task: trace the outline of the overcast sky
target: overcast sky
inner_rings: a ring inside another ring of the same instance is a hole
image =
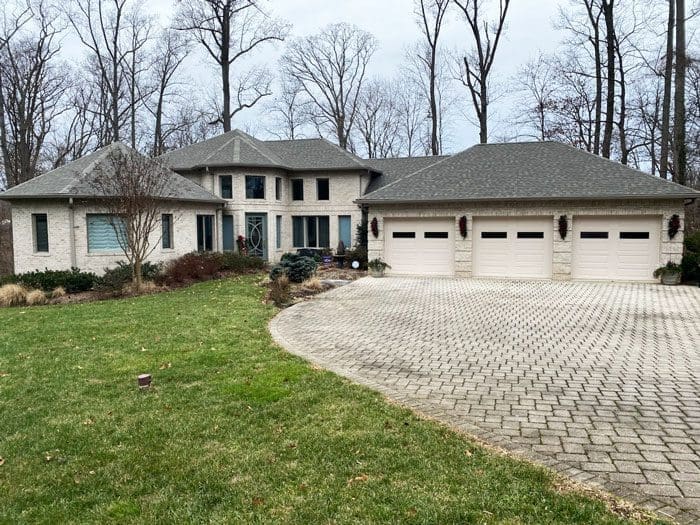
[[[398,74],[404,59],[405,48],[421,38],[413,10],[413,0],[269,0],[263,4],[272,16],[284,19],[292,24],[292,36],[302,36],[315,33],[330,23],[341,22],[350,23],[372,33],[380,45],[370,64],[370,75],[392,77]],[[506,81],[515,74],[521,65],[537,55],[539,50],[554,51],[562,35],[554,29],[553,22],[557,18],[558,6],[563,0],[515,0],[509,9],[506,32],[498,51],[495,64],[495,75],[502,81]],[[460,92],[460,107],[454,113],[446,147],[451,151],[463,149],[478,140],[478,129],[461,115],[471,110],[464,93]],[[209,63],[200,49],[187,64],[190,75],[197,78],[196,85],[209,84],[211,94],[218,93],[219,82],[213,65],[201,66],[202,61]],[[444,34],[443,45],[445,50],[463,47],[470,41],[465,22],[459,19],[457,10],[453,8]],[[260,138],[267,138],[266,124],[259,108],[241,112],[234,120],[234,126],[249,129]],[[147,0],[146,5],[166,23],[172,14],[175,2],[168,0]],[[257,59],[274,67],[284,47],[284,43],[271,46],[256,55]],[[506,115],[495,114],[492,129],[496,128]],[[511,106],[505,99],[502,104],[494,104],[493,109]],[[491,0],[488,4],[497,9],[497,1]],[[507,132],[502,125],[500,131]],[[203,83],[199,76],[206,78]]]

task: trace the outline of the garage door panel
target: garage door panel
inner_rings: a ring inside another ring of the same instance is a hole
[[[385,219],[385,259],[391,267],[387,273],[394,274],[435,275],[454,275],[454,220],[450,218],[434,218],[392,219]]]
[[[647,281],[651,280],[653,270],[659,266],[660,250],[660,217],[653,216],[639,217],[617,217],[575,216],[573,220],[573,254],[572,273],[574,278],[583,279],[624,280],[638,280]]]
[[[474,267],[473,274],[478,277],[490,277],[549,278],[552,272],[552,217],[474,217]]]

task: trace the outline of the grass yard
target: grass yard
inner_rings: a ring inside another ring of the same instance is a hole
[[[273,345],[266,326],[276,310],[262,303],[263,292],[255,276],[198,284],[183,290],[140,298],[85,304],[0,310],[0,523],[120,522],[313,523],[624,523],[601,504],[577,494],[560,494],[552,487],[553,477],[545,470],[485,451],[464,437],[385,402],[380,395],[310,366]],[[137,390],[135,377],[141,372],[152,372],[155,384],[149,393]]]

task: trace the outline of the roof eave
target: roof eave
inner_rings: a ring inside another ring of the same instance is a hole
[[[15,195],[5,196],[0,193],[0,200],[4,200],[9,202],[15,200],[57,200],[72,199],[99,200],[106,198],[105,196],[82,194],[52,194],[30,195]],[[182,202],[201,203],[222,204],[226,203],[226,200],[217,198],[209,199],[203,199],[176,197],[162,197],[161,200],[166,201]]]
[[[243,163],[236,163],[234,164],[200,164],[188,167],[183,167],[173,166],[168,168],[176,172],[191,172],[208,169],[252,168],[257,168],[274,169],[293,172],[311,172],[334,171],[370,171],[377,172],[378,170],[369,166],[326,167],[315,168],[309,167],[300,168],[277,164]]]
[[[650,195],[646,194],[630,195],[611,195],[583,196],[552,196],[520,197],[492,197],[472,198],[450,199],[439,198],[431,199],[368,199],[362,198],[353,201],[358,204],[418,204],[451,203],[476,202],[517,201],[531,202],[536,201],[548,201],[552,200],[561,201],[565,201],[569,200],[578,201],[615,200],[664,200],[687,199],[694,200],[700,198],[700,192],[695,192],[698,194],[687,193],[660,195]]]

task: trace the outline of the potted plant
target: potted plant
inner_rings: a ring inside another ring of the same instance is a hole
[[[681,283],[682,269],[679,264],[669,261],[666,265],[656,269],[653,274],[654,278],[660,278],[663,285],[677,285]]]
[[[381,258],[377,258],[368,262],[367,266],[370,271],[370,274],[374,277],[383,277],[386,268],[392,268],[387,263],[381,260]]]

